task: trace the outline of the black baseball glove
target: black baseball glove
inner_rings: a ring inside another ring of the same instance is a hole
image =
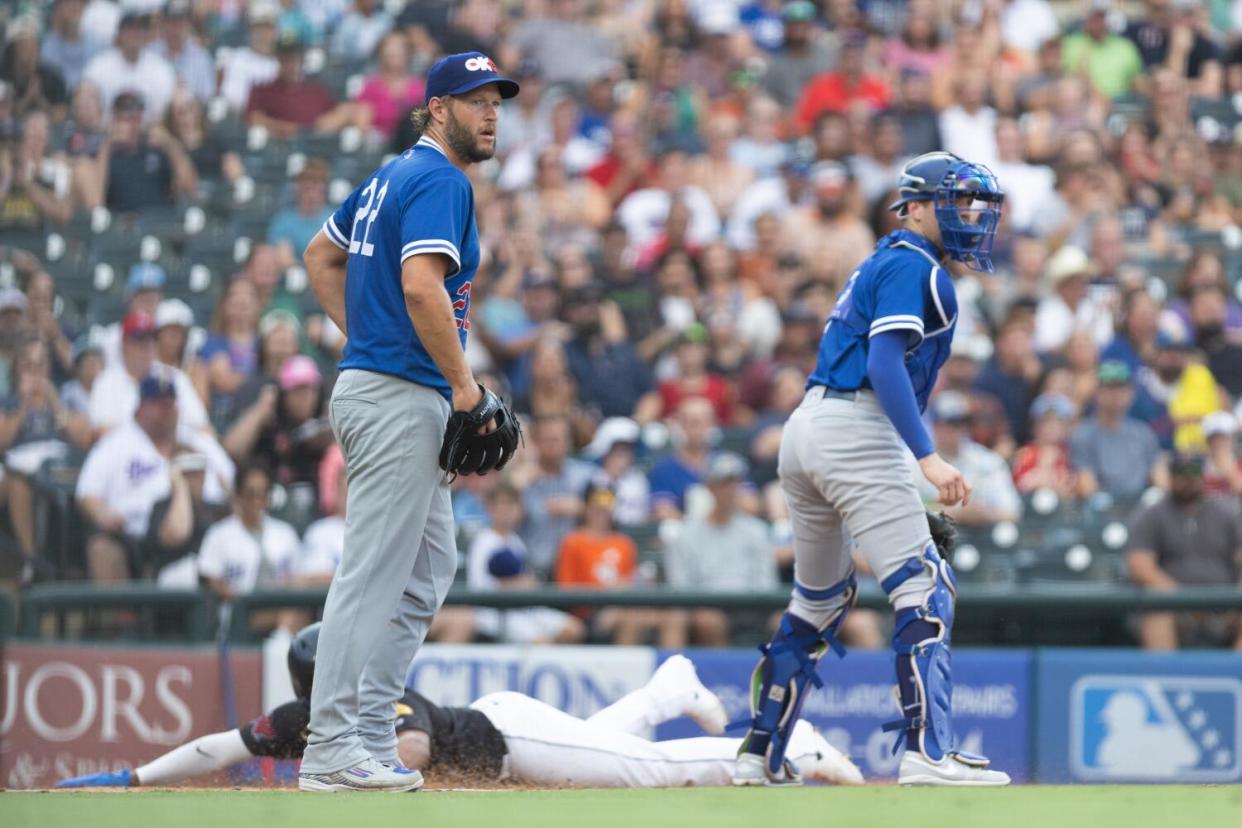
[[[936,513],[926,512],[930,533],[940,555],[945,561],[951,563],[958,533],[958,529],[956,521],[942,511]]]
[[[471,411],[454,411],[448,420],[439,457],[439,466],[454,477],[460,474],[485,474],[489,471],[502,469],[513,456],[521,439],[521,427],[511,409],[491,391],[481,385],[482,399]],[[488,433],[478,433],[480,429],[493,420],[496,428]]]

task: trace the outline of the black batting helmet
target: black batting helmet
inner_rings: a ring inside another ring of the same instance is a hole
[[[309,699],[313,683],[315,662],[321,623],[317,622],[302,629],[290,643],[287,660],[291,682],[296,696],[300,699]]]

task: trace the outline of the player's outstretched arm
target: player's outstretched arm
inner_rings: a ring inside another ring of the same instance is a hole
[[[89,787],[115,787],[171,785],[199,776],[221,770],[247,760],[251,756],[238,729],[202,736],[181,746],[134,770],[126,770],[115,773],[100,773],[66,779],[56,784],[56,788]]]

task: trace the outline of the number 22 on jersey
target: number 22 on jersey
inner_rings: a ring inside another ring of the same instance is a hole
[[[364,204],[356,211],[348,249],[349,254],[357,253],[365,257],[370,257],[374,254],[375,246],[373,242],[368,241],[373,223],[378,215],[388,189],[389,182],[385,181],[379,186],[377,195],[378,178],[372,178],[361,194]],[[361,239],[358,238],[359,229],[366,222]]]

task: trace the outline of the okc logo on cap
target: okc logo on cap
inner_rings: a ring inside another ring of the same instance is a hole
[[[464,68],[469,71],[488,71],[494,73],[498,71],[497,67],[489,57],[482,55],[467,59],[464,63]]]

